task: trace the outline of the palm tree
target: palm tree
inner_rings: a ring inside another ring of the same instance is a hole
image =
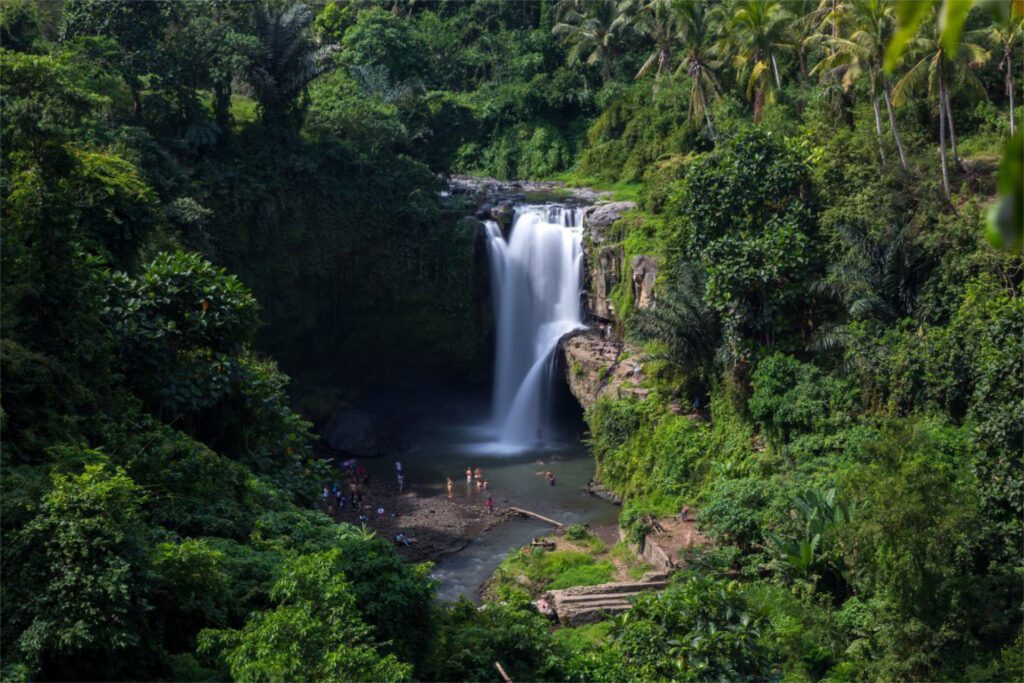
[[[1000,56],[999,68],[1004,74],[1005,92],[1009,100],[1009,128],[1011,137],[1015,132],[1015,126],[1013,68],[1013,54],[1024,33],[1024,16],[1017,10],[1018,4],[1013,4],[1006,16],[995,23],[988,29],[987,34],[988,39],[997,49]]]
[[[664,360],[690,373],[699,375],[709,373],[716,351],[722,352],[722,329],[716,315],[704,300],[706,276],[697,265],[683,263],[676,267],[668,280],[668,287],[655,298],[654,305],[634,312],[631,321],[631,333],[640,339],[657,341],[662,344],[663,352],[654,354],[657,359]]]
[[[605,82],[611,79],[610,63],[615,51],[617,35],[626,24],[615,0],[595,0],[591,2],[582,2],[578,0],[567,0],[556,7],[558,21],[552,29],[554,34],[571,45],[568,57],[570,63],[600,64],[602,69],[602,77]]]
[[[845,91],[860,77],[867,76],[869,85],[881,160],[885,162],[880,100],[884,100],[888,115],[889,124],[897,149],[901,165],[904,169],[908,168],[905,152],[898,132],[890,94],[890,85],[883,70],[885,50],[895,26],[893,9],[889,0],[849,0],[844,9],[852,24],[853,31],[848,38],[825,36],[824,41],[830,52],[813,68],[812,73],[818,72],[842,74],[842,84]]]
[[[913,93],[926,85],[928,98],[937,102],[939,117],[940,153],[943,187],[946,197],[950,195],[946,146],[946,134],[948,130],[954,160],[961,165],[956,145],[955,131],[950,103],[950,89],[954,86],[966,87],[984,97],[986,91],[973,71],[987,62],[992,54],[973,41],[985,38],[985,31],[973,31],[962,34],[960,43],[955,55],[950,54],[942,43],[937,21],[930,34],[920,35],[912,41],[905,60],[911,65],[896,85],[892,94],[893,103],[899,106],[907,102]]]
[[[801,77],[809,77],[808,49],[819,36],[822,28],[827,19],[833,16],[834,12],[829,9],[836,0],[781,0],[783,6],[794,18],[790,25],[790,29],[793,34],[794,42],[798,49],[798,53]]]
[[[640,79],[655,69],[655,91],[657,91],[657,82],[670,67],[672,48],[676,31],[676,2],[672,0],[624,0],[620,5],[620,13],[624,16],[633,15],[632,25],[635,30],[648,36],[653,43],[654,48],[637,73],[635,78]]]
[[[247,75],[263,111],[264,120],[279,120],[287,114],[298,98],[315,78],[334,68],[334,63],[329,58],[334,49],[330,46],[319,47],[313,40],[309,31],[314,19],[314,12],[307,6],[300,3],[275,10],[262,3],[253,5],[254,20],[259,46],[247,69]]]
[[[677,76],[685,72],[691,79],[692,84],[689,102],[688,120],[694,125],[704,116],[710,132],[714,136],[714,128],[709,108],[709,98],[716,98],[722,90],[715,71],[722,65],[716,58],[715,43],[717,24],[720,14],[716,9],[709,9],[703,2],[683,2],[677,6],[677,30],[676,37],[682,47],[683,58],[676,72]]]
[[[778,56],[792,47],[787,38],[789,23],[792,17],[777,0],[739,0],[730,23],[731,32],[727,39],[733,48],[735,65],[741,82],[746,75],[747,82],[746,93],[753,102],[755,122],[759,122],[764,104],[774,100],[777,90],[781,88],[781,78],[778,66]]]
[[[838,234],[845,244],[846,253],[829,267],[827,278],[814,286],[815,291],[832,296],[844,303],[852,319],[874,319],[886,323],[891,323],[914,314],[918,290],[928,275],[928,261],[904,225],[879,238],[871,237],[866,225],[843,224],[836,227]]]

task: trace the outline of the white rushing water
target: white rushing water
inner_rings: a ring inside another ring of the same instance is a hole
[[[564,334],[582,326],[580,307],[582,249],[578,210],[554,205],[525,205],[517,208],[513,225],[507,243],[498,224],[492,221],[485,222],[491,270],[492,294],[495,307],[497,346],[495,363],[493,409],[500,445],[511,450],[526,448],[544,440],[547,406],[553,385],[554,353],[558,341]]]

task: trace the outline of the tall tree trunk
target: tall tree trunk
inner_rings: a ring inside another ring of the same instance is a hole
[[[1014,88],[1013,88],[1012,65],[1012,53],[1007,48],[1005,62],[1005,80],[1006,90],[1009,100],[1009,128],[1011,137],[1015,134]]]
[[[890,128],[899,154],[901,166],[904,170],[908,170],[908,166],[905,153],[898,131],[888,85],[887,83],[883,83],[883,94],[887,110]]]
[[[228,135],[231,131],[231,114],[230,110],[231,98],[231,89],[230,80],[219,80],[214,83],[214,115],[216,124],[221,130],[222,139]]]
[[[759,87],[755,91],[753,110],[755,124],[760,123],[764,100],[764,96],[763,89]]]
[[[138,118],[142,116],[142,103],[140,86],[134,82],[130,87],[133,100],[133,112],[135,117]]]
[[[663,70],[668,68],[671,56],[669,49],[666,47],[659,48],[659,61],[658,70],[656,75],[656,79],[660,78]]]
[[[701,81],[700,82],[701,74],[699,72],[693,76],[696,80],[696,87],[704,109],[705,118],[712,140],[716,137],[713,123],[709,109],[709,103]]]
[[[939,147],[942,176],[943,189],[947,199],[951,196],[948,175],[946,151],[946,142],[945,138],[946,134],[946,112],[943,105],[944,89],[940,82],[939,123],[940,142]]]
[[[944,93],[943,100],[946,113],[946,117],[950,138],[950,145],[954,160],[958,167],[963,168],[963,163],[958,153],[956,141],[954,125],[949,96],[948,85],[945,85],[941,91]]]
[[[884,136],[882,128],[879,99],[875,85],[871,85],[871,93],[875,122],[878,147],[881,163],[884,164],[886,160],[884,149]]]

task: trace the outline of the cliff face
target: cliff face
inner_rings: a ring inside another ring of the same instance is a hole
[[[616,235],[612,234],[612,226],[626,211],[636,208],[636,204],[632,202],[613,202],[587,207],[583,212],[585,277],[588,312],[594,317],[603,322],[615,322],[617,318],[614,303],[611,298],[613,290],[623,278],[624,251]]]
[[[588,408],[600,398],[606,396],[620,397],[631,396],[642,398],[650,391],[641,385],[644,378],[643,367],[647,357],[631,343],[605,338],[601,332],[592,329],[574,332],[562,339],[561,346],[564,358],[566,380],[570,390],[584,409]]]
[[[658,269],[653,257],[645,255],[633,256],[627,265],[619,231],[612,227],[622,214],[636,206],[633,202],[613,202],[589,207],[583,210],[586,304],[595,328],[566,335],[560,344],[564,359],[566,380],[571,391],[585,409],[604,396],[624,397],[628,395],[643,398],[649,391],[642,387],[644,362],[648,359],[634,344],[618,339],[613,331],[621,328],[621,311],[616,310],[612,297],[613,290],[627,277],[630,281],[633,305],[641,308],[651,305],[653,288]]]

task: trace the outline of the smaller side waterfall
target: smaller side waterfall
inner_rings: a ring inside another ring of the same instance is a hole
[[[524,448],[543,439],[547,409],[553,381],[554,353],[559,339],[568,332],[581,327],[580,302],[582,255],[582,234],[578,210],[556,205],[526,205],[518,207],[508,242],[497,223],[490,221],[485,222],[491,270],[492,293],[495,309],[497,346],[495,363],[493,408],[500,441],[504,446]]]

